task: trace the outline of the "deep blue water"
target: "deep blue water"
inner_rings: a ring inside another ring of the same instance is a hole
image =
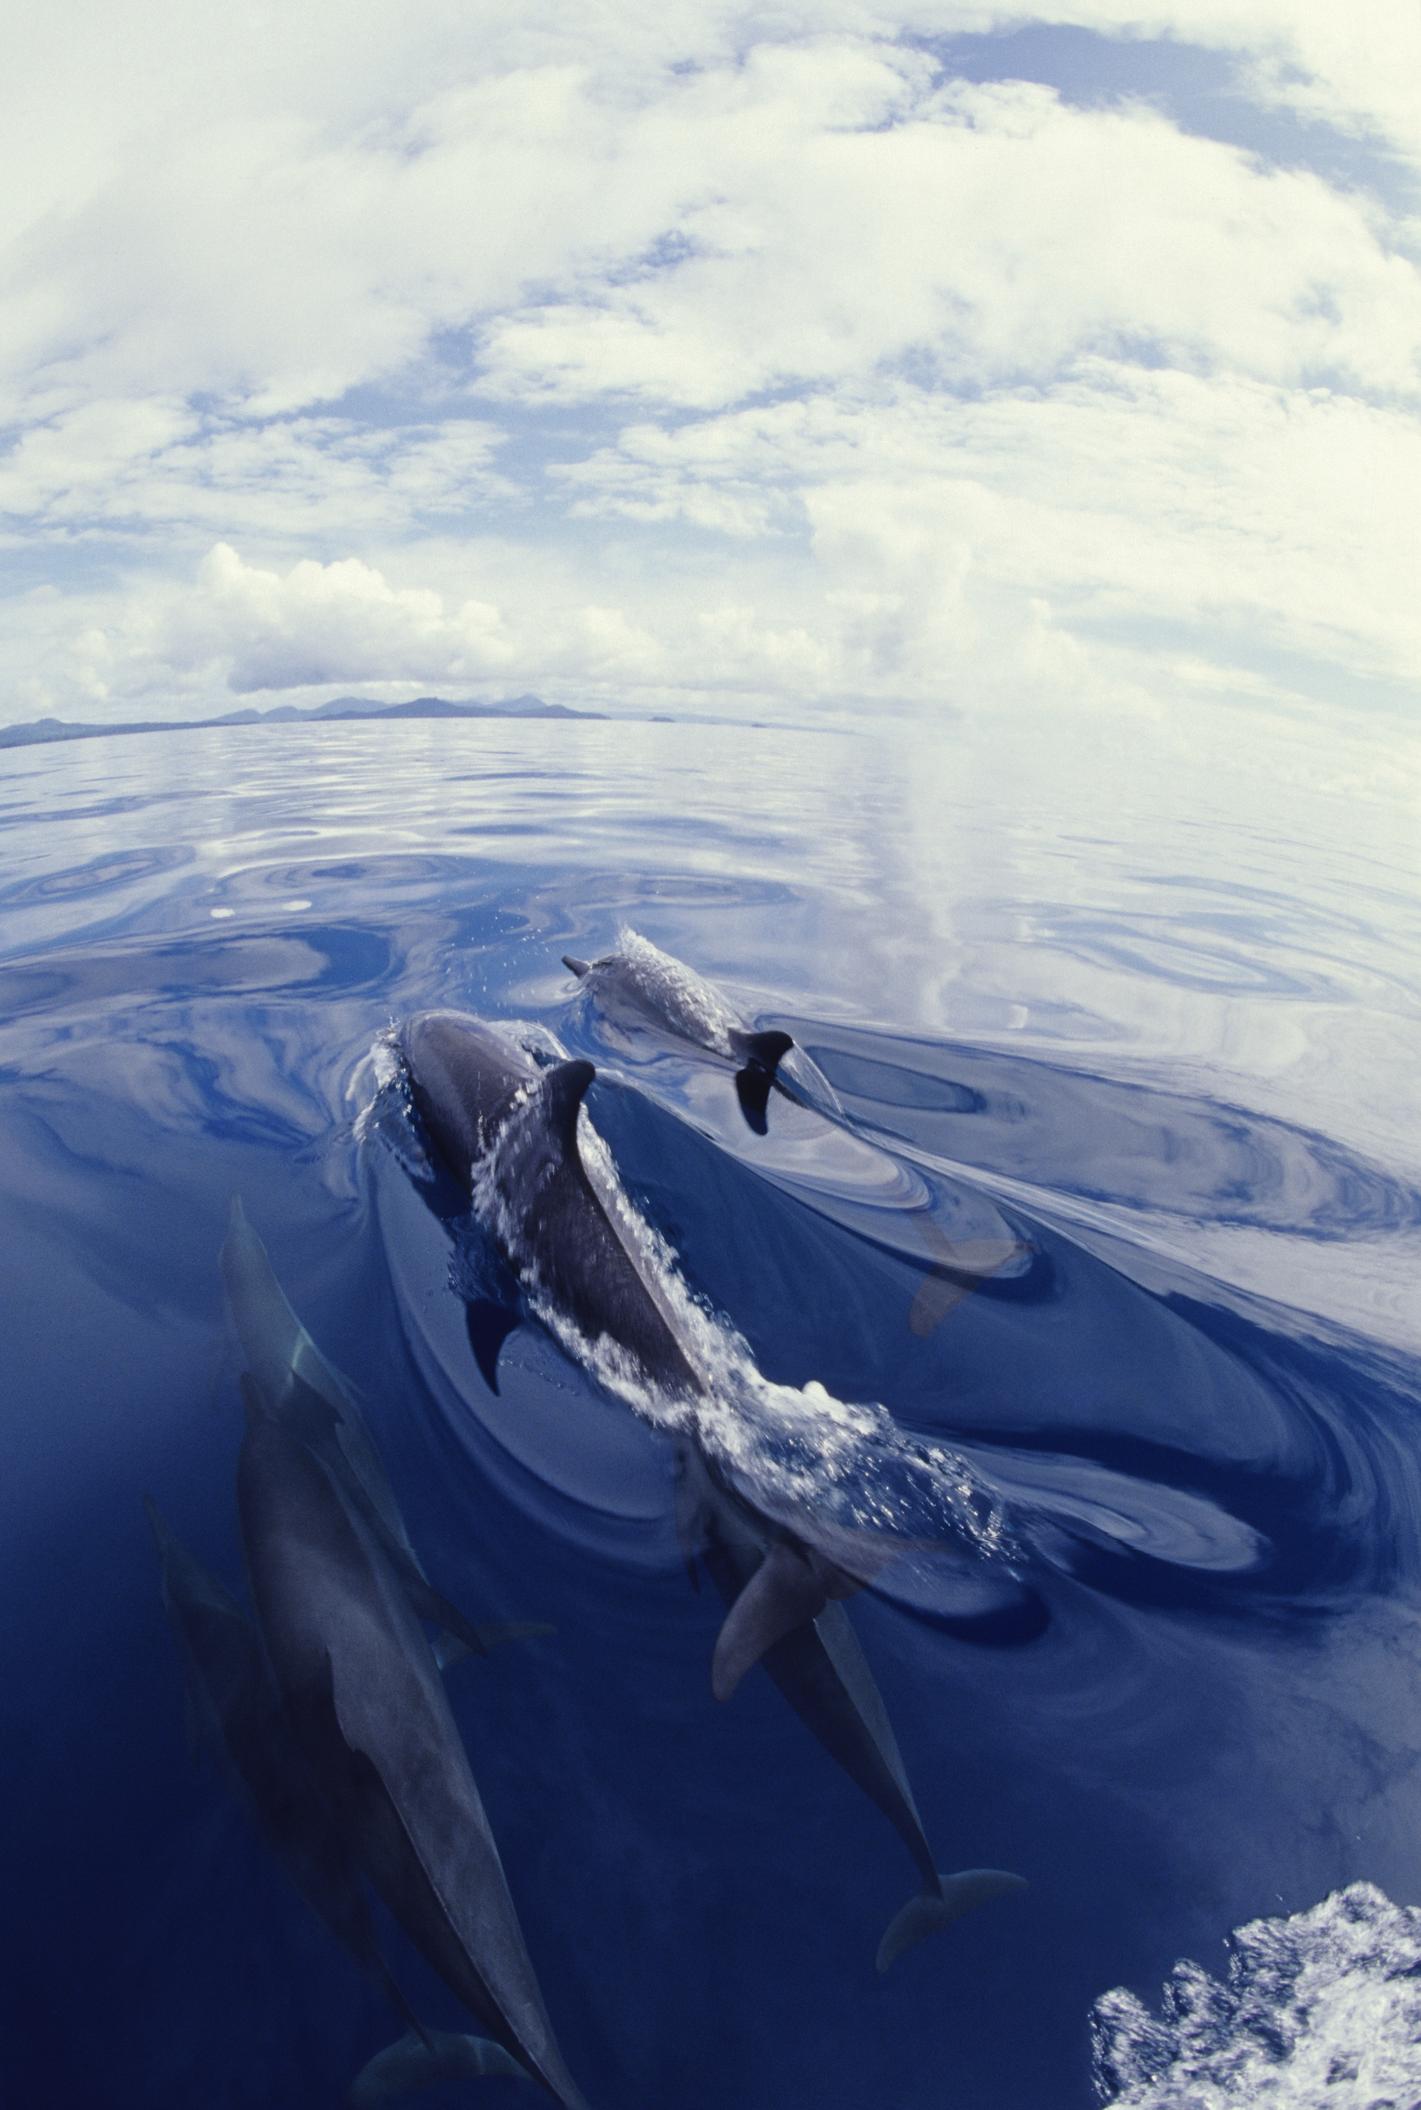
[[[230,1588],[243,1589],[232,1482],[242,1422],[217,1256],[238,1193],[296,1312],[360,1393],[415,1544],[444,1593],[483,1616],[548,1620],[555,1633],[450,1672],[450,1691],[563,2051],[594,2109],[1085,2110],[1092,2002],[1117,1985],[1151,1998],[1180,1956],[1219,1970],[1231,1928],[1303,1912],[1354,1880],[1421,1903],[1421,1504],[1415,1047],[1421,907],[1412,824],[1365,770],[1360,735],[1202,757],[1148,724],[1123,744],[976,733],[609,724],[274,728],[99,741],[8,756],[0,794],[0,1265],[4,1851],[0,2071],[14,2104],[175,2110],[334,2105],[398,2024],[271,1862],[211,1763],[192,1764],[143,1495]],[[467,1349],[449,1232],[422,1204],[378,1092],[390,1022],[436,1003],[522,1023],[599,1062],[587,1112],[680,1275],[767,1382],[807,1406],[804,1443],[846,1441],[825,1492],[855,1515],[946,1446],[1001,1505],[1011,1549],[982,1562],[1000,1618],[954,1619],[964,1578],[919,1561],[851,1603],[941,1864],[1017,1869],[1030,1882],[874,1974],[877,1938],[915,1883],[902,1845],[757,1672],[722,1706],[708,1683],[720,1606],[689,1586],[676,1537],[668,1439],[531,1326],[512,1336],[494,1397]],[[818,1107],[774,1100],[762,1141],[740,1121],[725,1070],[614,1038],[574,992],[559,955],[604,951],[626,925],[712,977],[763,1024],[787,1026],[829,1087]],[[391,1933],[389,1952],[432,2020],[460,2028],[459,2008]],[[485,2080],[487,2105],[533,2099]]]

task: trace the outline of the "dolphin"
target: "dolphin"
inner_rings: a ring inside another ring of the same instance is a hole
[[[857,1586],[857,1578],[784,1529],[771,1527],[689,1443],[681,1446],[678,1521],[684,1558],[694,1584],[699,1560],[729,1608],[713,1657],[712,1688],[717,1699],[728,1699],[748,1669],[759,1660],[794,1712],[897,1832],[918,1869],[923,1887],[895,1915],[880,1942],[876,1962],[880,1974],[918,1940],[992,1898],[1026,1888],[1025,1879],[1008,1871],[985,1868],[940,1872],[929,1844],[889,1716],[843,1601]]]
[[[465,1013],[434,1011],[413,1016],[398,1035],[414,1103],[436,1155],[470,1196],[477,1174],[487,1188],[486,1203],[513,1280],[543,1295],[593,1347],[604,1340],[630,1355],[639,1371],[663,1392],[689,1398],[700,1385],[670,1324],[589,1182],[577,1144],[578,1110],[596,1071],[588,1061],[566,1061],[541,1070],[507,1035]],[[520,1322],[517,1309],[478,1316],[506,1333]]]
[[[565,954],[562,961],[608,1015],[651,1025],[666,1035],[736,1063],[736,1091],[745,1118],[754,1133],[765,1134],[768,1099],[780,1062],[794,1045],[791,1035],[781,1030],[751,1028],[713,985],[636,933],[625,932],[618,949],[590,962]]]
[[[252,1590],[269,1657],[298,1740],[346,1838],[378,1894],[427,1960],[510,2060],[568,2110],[586,2107],[556,2045],[488,1821],[443,1689],[437,1661],[386,1546],[335,1469],[287,1424],[248,1373],[242,1382],[248,1420],[238,1468],[238,1507]]]
[[[415,1611],[442,1631],[435,1653],[442,1669],[469,1653],[482,1655],[499,1642],[546,1634],[550,1628],[530,1621],[476,1625],[430,1584],[412,1544],[379,1455],[349,1383],[325,1357],[288,1303],[239,1196],[234,1197],[220,1262],[230,1314],[251,1375],[268,1408],[324,1461],[381,1545],[403,1583]]]
[[[586,1061],[566,1061],[541,1071],[503,1033],[468,1015],[442,1011],[415,1015],[398,1035],[413,1098],[435,1152],[491,1210],[501,1251],[517,1277],[572,1320],[585,1342],[611,1344],[658,1392],[693,1403],[710,1395],[670,1317],[589,1179],[578,1144],[578,1113],[595,1071]],[[1024,1887],[1022,1878],[997,1869],[940,1873],[931,1853],[883,1703],[841,1602],[890,1558],[877,1539],[866,1552],[861,1535],[769,1520],[727,1482],[695,1442],[685,1441],[680,1462],[678,1521],[690,1579],[702,1563],[729,1607],[712,1660],[712,1690],[727,1699],[747,1670],[759,1661],[817,1740],[898,1830],[919,1869],[923,1888],[893,1920],[879,1948],[880,1970],[925,1933],[993,1896]]]
[[[425,2036],[379,1950],[356,1862],[298,1742],[272,1680],[256,1628],[219,1581],[201,1566],[170,1530],[151,1497],[144,1500],[161,1561],[163,1603],[185,1666],[190,1741],[206,1739],[219,1754],[236,1797],[304,1900],[384,1992],[420,2043]]]

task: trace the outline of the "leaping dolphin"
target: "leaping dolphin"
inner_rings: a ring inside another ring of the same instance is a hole
[[[238,1471],[239,1515],[254,1599],[275,1676],[303,1751],[330,1798],[337,1821],[378,1893],[428,1961],[505,2054],[568,2110],[585,2110],[585,2102],[558,2051],[493,1837],[444,1693],[435,1657],[381,1536],[342,1487],[340,1475],[287,1425],[248,1374],[242,1381],[248,1421]]]
[[[493,1221],[501,1252],[521,1283],[572,1323],[588,1345],[607,1343],[628,1360],[643,1380],[672,1398],[707,1399],[708,1390],[663,1305],[590,1182],[577,1141],[578,1112],[595,1072],[587,1061],[563,1062],[541,1071],[506,1035],[468,1015],[444,1011],[413,1016],[398,1036],[413,1098],[433,1148]],[[766,1519],[724,1481],[696,1444],[684,1447],[679,1514],[689,1570],[701,1559],[730,1608],[714,1653],[713,1690],[727,1698],[747,1669],[760,1660],[814,1736],[897,1828],[919,1869],[924,1887],[894,1919],[878,1951],[881,1970],[917,1938],[990,1897],[1023,1887],[1023,1879],[1002,1870],[969,1870],[943,1876],[935,1866],[880,1695],[841,1604],[865,1576],[847,1534],[821,1534],[807,1518],[802,1532]]]
[[[562,961],[608,1014],[651,1025],[668,1036],[735,1063],[737,1095],[747,1123],[758,1134],[765,1134],[768,1098],[781,1060],[795,1044],[784,1030],[751,1028],[712,984],[638,934],[625,931],[617,949],[590,962],[565,954]]]

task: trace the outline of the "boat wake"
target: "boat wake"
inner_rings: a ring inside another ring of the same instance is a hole
[[[1092,2013],[1093,2072],[1099,2101],[1108,2110],[1342,2110],[1411,2110],[1421,2096],[1421,1909],[1398,1906],[1374,1885],[1357,1882],[1298,1915],[1252,1921],[1232,1933],[1226,1974],[1216,1979],[1191,1960],[1178,1963],[1165,1987],[1161,2015],[1155,2018],[1135,1995],[1119,1987],[1101,1997]]]

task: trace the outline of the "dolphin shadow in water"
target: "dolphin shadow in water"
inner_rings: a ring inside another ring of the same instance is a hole
[[[755,1134],[766,1134],[768,1101],[781,1060],[795,1045],[791,1035],[779,1029],[756,1029],[748,1024],[717,989],[684,964],[635,933],[626,933],[618,949],[590,962],[565,954],[562,961],[607,1017],[651,1027],[670,1038],[734,1063],[736,1094],[746,1122]]]
[[[590,1182],[577,1141],[578,1112],[595,1073],[590,1063],[570,1060],[541,1071],[505,1034],[465,1013],[420,1013],[398,1035],[414,1102],[433,1150],[493,1223],[502,1259],[593,1348],[609,1344],[664,1396],[693,1406],[711,1396],[691,1353]],[[923,1887],[891,1924],[878,1951],[880,1970],[923,1935],[989,1898],[1024,1887],[1022,1878],[1004,1871],[975,1869],[942,1875],[932,1856],[884,1706],[842,1602],[892,1556],[888,1549],[865,1550],[862,1535],[769,1521],[727,1483],[696,1442],[682,1443],[679,1520],[689,1573],[703,1564],[729,1607],[712,1664],[713,1691],[727,1698],[748,1669],[760,1661],[816,1739],[896,1828],[918,1867]]]

